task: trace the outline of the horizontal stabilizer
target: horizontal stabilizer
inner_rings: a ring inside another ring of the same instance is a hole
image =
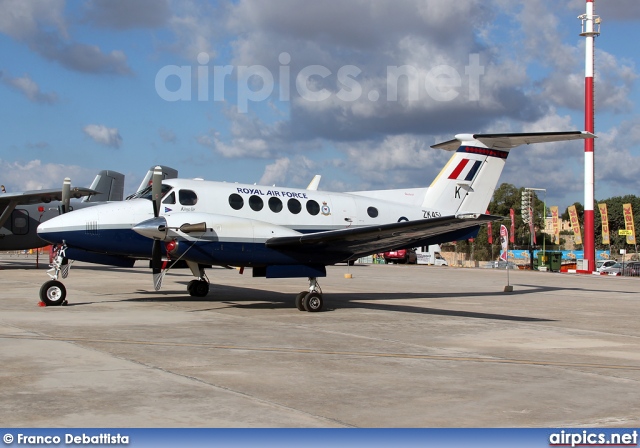
[[[525,144],[553,142],[593,138],[597,138],[594,134],[584,131],[567,131],[563,132],[518,133],[490,134],[457,134],[453,140],[433,145],[432,148],[451,150],[457,150],[462,144],[471,145],[478,145],[478,143],[487,148],[494,149],[510,149]]]

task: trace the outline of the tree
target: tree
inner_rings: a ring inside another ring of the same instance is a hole
[[[576,210],[579,220],[581,226],[583,225],[584,213],[584,208],[582,204],[578,202],[574,202],[572,205],[576,207]],[[561,219],[565,221],[569,221],[570,219],[569,212],[567,207],[564,212],[561,216]]]
[[[610,247],[619,249],[628,248],[626,241],[626,236],[618,234],[618,231],[626,229],[625,224],[623,210],[623,204],[629,203],[632,205],[634,220],[634,224],[639,223],[640,213],[640,198],[634,195],[627,195],[623,196],[619,196],[597,201],[599,203],[603,203],[607,204],[607,210],[610,235]],[[609,247],[602,244],[602,234],[601,217],[597,203],[594,208],[595,212],[595,227],[594,231],[596,248],[601,249],[609,249]]]
[[[514,208],[515,216],[515,226],[516,230],[514,248],[528,249],[530,245],[530,226],[523,223],[522,214],[522,205],[521,201],[524,188],[516,188],[513,184],[502,183],[495,191],[489,206],[490,214],[506,217],[503,221],[496,221],[492,223],[493,247],[488,242],[487,225],[482,226],[474,243],[474,259],[479,260],[490,260],[496,257],[500,250],[499,241],[500,224],[503,224],[510,229],[510,209]],[[544,233],[539,229],[544,229],[546,212],[543,202],[539,200],[534,191],[534,221],[538,245],[542,246],[542,240]],[[552,240],[547,235],[545,244],[550,245]],[[467,241],[458,250],[468,247]]]

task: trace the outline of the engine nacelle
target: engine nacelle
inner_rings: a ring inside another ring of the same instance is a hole
[[[300,235],[300,233],[286,227],[251,219],[217,214],[181,212],[164,215],[166,222],[166,232],[165,241],[174,239],[192,241],[200,240],[213,241],[227,241],[232,242],[245,241],[251,241],[255,243],[262,243],[268,239],[275,237]]]

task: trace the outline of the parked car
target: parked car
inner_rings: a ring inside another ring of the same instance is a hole
[[[614,260],[599,260],[597,261],[596,262],[596,272],[601,272],[602,269],[607,268],[612,266],[617,262]]]
[[[384,259],[386,264],[392,263],[413,264],[417,263],[417,255],[415,249],[399,249],[401,250],[390,251],[384,253]]]
[[[612,266],[602,269],[599,273],[605,273],[609,275],[640,276],[640,262],[636,261],[631,261],[627,262],[617,262]]]
[[[605,273],[609,275],[621,275],[623,267],[622,263],[617,262],[613,265],[605,268],[600,269],[600,273]]]
[[[627,276],[640,276],[640,262],[628,262],[624,264],[623,273],[622,275]]]

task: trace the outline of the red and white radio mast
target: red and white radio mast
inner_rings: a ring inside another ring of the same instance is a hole
[[[585,55],[585,131],[594,133],[594,67],[595,37],[600,34],[600,18],[594,14],[594,0],[586,0],[586,14],[577,17],[582,20],[582,31],[580,35],[586,37]],[[583,244],[584,258],[589,264],[582,269],[591,271],[595,270],[595,248],[594,225],[594,139],[585,139],[584,205],[584,240]]]

